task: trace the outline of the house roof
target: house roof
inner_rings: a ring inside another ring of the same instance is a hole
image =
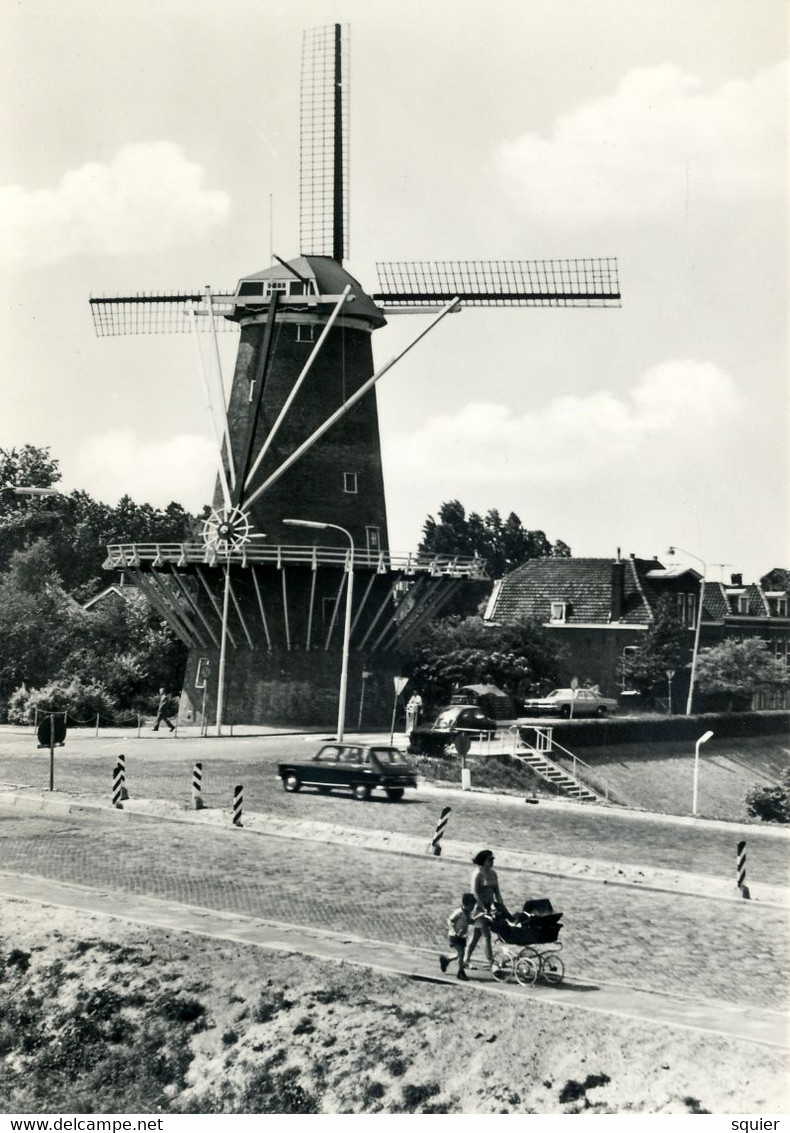
[[[566,602],[566,624],[595,623],[605,624],[612,621],[613,599],[613,581],[617,570],[622,574],[623,592],[619,623],[644,626],[653,620],[650,594],[643,581],[648,569],[661,569],[661,563],[631,558],[617,562],[609,558],[539,558],[529,561],[504,577],[489,614],[491,620],[510,622],[527,617],[534,617],[544,621],[550,621],[552,602]]]

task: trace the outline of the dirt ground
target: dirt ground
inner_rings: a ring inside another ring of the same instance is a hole
[[[470,987],[411,982],[357,968],[179,934],[137,928],[115,919],[10,900],[3,904],[0,934],[0,1110],[9,1113],[205,1112],[210,1113],[501,1113],[785,1113],[788,1106],[787,1053],[676,1028],[637,1023],[532,1001],[526,1018],[524,1003],[483,996]]]

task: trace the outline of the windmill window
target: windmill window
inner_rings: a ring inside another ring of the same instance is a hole
[[[357,494],[358,490],[358,483],[357,474],[353,472],[346,472],[343,474],[344,482],[344,492],[348,494]]]
[[[380,529],[376,526],[366,526],[366,540],[368,552],[374,552],[378,553],[380,550]]]
[[[315,324],[297,324],[297,329],[296,338],[297,342],[305,342],[312,343],[315,338]]]
[[[263,282],[252,282],[249,281],[240,283],[237,294],[241,297],[250,297],[252,296],[263,297],[264,291],[264,286]]]
[[[567,602],[555,601],[551,603],[551,622],[565,622],[567,619]]]

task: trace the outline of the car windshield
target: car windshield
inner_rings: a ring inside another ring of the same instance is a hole
[[[404,764],[407,762],[404,756],[399,750],[392,748],[375,748],[370,751],[381,763]]]
[[[454,723],[458,715],[458,709],[449,709],[440,713],[437,717],[435,723],[435,727],[449,727]]]

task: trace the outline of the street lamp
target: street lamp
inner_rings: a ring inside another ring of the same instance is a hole
[[[346,595],[344,632],[343,641],[338,711],[337,740],[341,742],[344,736],[349,654],[353,589],[355,548],[353,538],[348,530],[338,524],[298,519],[282,519],[285,525],[321,530],[332,529],[342,532],[349,539],[350,549]]]
[[[713,735],[713,731],[707,731],[696,741],[695,748],[695,754],[693,780],[692,814],[695,818],[697,814],[698,781],[699,761],[699,750],[701,745],[711,739]]]
[[[692,662],[686,711],[686,715],[690,715],[692,710],[692,704],[695,682],[703,608],[707,567],[704,560],[676,545],[669,547],[667,554],[674,555],[677,550],[702,564],[703,571],[700,581],[700,591],[692,658]]]

